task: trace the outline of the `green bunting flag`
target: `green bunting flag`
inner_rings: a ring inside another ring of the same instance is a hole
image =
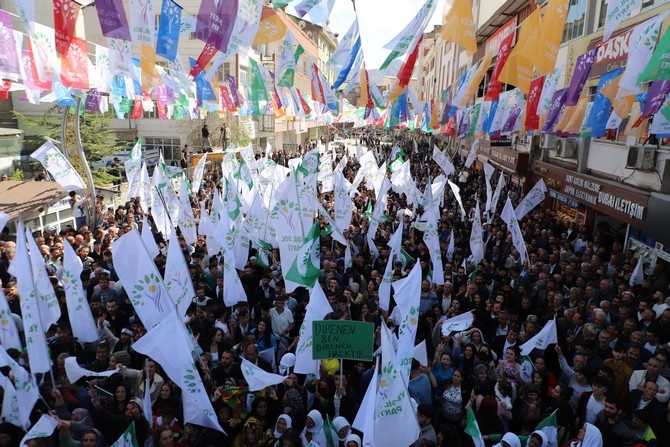
[[[666,81],[670,80],[670,65],[667,61],[670,56],[670,33],[667,29],[666,31],[660,40],[647,65],[638,77],[638,84],[651,81]]]

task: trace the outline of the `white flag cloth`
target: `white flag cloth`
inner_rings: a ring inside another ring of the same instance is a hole
[[[264,389],[267,387],[279,384],[285,381],[286,377],[281,375],[267,372],[245,359],[242,359],[241,369],[244,377],[248,385],[249,391],[259,391]]]
[[[392,277],[394,258],[396,255],[400,255],[401,251],[402,235],[404,225],[401,219],[396,230],[390,239],[387,245],[390,247],[389,256],[378,292],[379,296],[379,305],[382,310],[388,311],[390,306],[390,300],[392,281]]]
[[[421,365],[425,366],[429,365],[428,360],[426,342],[424,338],[419,344],[414,347],[413,354],[413,358],[418,361]]]
[[[183,421],[222,431],[208,395],[205,389],[193,359],[189,345],[187,331],[183,323],[176,313],[172,312],[158,323],[155,327],[133,344],[133,349],[142,354],[149,356],[160,364],[168,376],[182,391],[183,395],[184,417]]]
[[[449,180],[447,180],[450,187],[453,193],[461,211],[461,217],[463,218],[466,214],[465,210],[463,206],[462,199],[460,195],[460,188],[456,184]]]
[[[446,177],[450,175],[455,172],[455,168],[453,164],[441,150],[435,144],[432,155],[433,159],[444,172]]]
[[[360,167],[355,176],[350,190],[350,196],[353,197],[358,187],[370,170],[379,168],[373,152],[374,151],[368,151],[364,154],[360,155],[357,154],[358,161],[359,161]],[[357,152],[358,154],[358,149],[361,146],[357,146]]]
[[[10,215],[4,212],[0,211],[0,231],[5,227],[10,218]]]
[[[492,214],[494,214],[497,208],[497,205],[501,195],[502,190],[505,185],[505,181],[504,176],[501,171],[499,174],[497,186],[492,198],[491,202],[491,206],[488,211]]]
[[[416,335],[418,324],[419,309],[421,294],[422,272],[420,263],[416,262],[412,270],[408,276],[393,283],[394,292],[394,296],[402,318],[398,333],[398,345],[396,355],[397,362],[396,364],[405,383],[409,383],[409,375],[412,361]]]
[[[184,317],[189,306],[193,301],[195,294],[194,288],[187,264],[180,246],[176,232],[172,232],[169,242],[164,277],[165,285],[174,306],[175,306],[180,317]]]
[[[151,390],[150,377],[148,373],[148,358],[145,362],[145,385],[143,399],[143,415],[151,427],[153,424],[152,404],[151,395]]]
[[[25,443],[32,439],[50,437],[58,425],[59,421],[53,417],[43,414],[41,417],[26,434],[21,441],[20,446],[22,447],[28,444]]]
[[[465,167],[469,169],[470,169],[475,160],[477,155],[477,151],[479,147],[479,140],[475,140],[472,144],[472,145],[465,162]]]
[[[135,425],[133,421],[128,427],[122,434],[114,443],[109,446],[111,447],[140,447],[136,437],[135,429]]]
[[[429,251],[432,264],[432,281],[434,284],[441,285],[445,282],[440,244],[438,232],[438,215],[439,209],[432,205],[425,210],[423,217],[427,223],[423,235],[423,239]]]
[[[73,191],[86,188],[86,185],[80,176],[70,163],[50,139],[46,142],[29,156],[39,161],[42,165],[61,186],[68,191]]]
[[[368,231],[368,236],[373,239],[376,237],[376,233],[385,211],[387,210],[387,197],[388,191],[391,187],[391,183],[387,177],[384,177],[380,191],[377,198],[369,224]]]
[[[77,256],[70,244],[66,243],[63,247],[63,272],[61,280],[66,296],[66,302],[68,311],[68,315],[73,334],[80,342],[91,343],[97,341],[99,336],[81,279],[81,275],[83,268],[81,258]]]
[[[525,215],[531,211],[544,200],[547,189],[543,179],[541,178],[529,192],[524,197],[515,210],[515,213],[517,220],[521,220]]]
[[[542,330],[520,347],[521,355],[529,355],[533,349],[546,349],[550,344],[554,344],[558,342],[556,323],[556,320],[549,320],[542,329]]]
[[[20,422],[17,425],[25,429],[31,426],[30,418],[32,410],[39,397],[39,390],[34,378],[26,369],[21,366],[8,355],[4,347],[0,346],[0,366],[10,366],[13,376],[13,384],[15,388],[17,398],[20,403],[18,413],[12,415],[12,419],[16,419]],[[3,414],[5,414],[5,409],[3,405]]]
[[[483,242],[481,215],[479,206],[479,202],[476,198],[475,214],[473,220],[472,228],[470,238],[470,247],[472,258],[472,262],[475,266],[482,260],[484,259],[484,252],[485,250]]]
[[[501,217],[508,227],[512,235],[514,247],[519,251],[521,264],[523,264],[528,258],[525,242],[515,213],[509,197],[508,197],[502,212]]]
[[[3,390],[2,409],[1,416],[3,421],[11,423],[19,427],[26,427],[26,424],[21,420],[21,407],[20,409],[18,394],[14,385],[8,377],[0,373],[0,386]],[[31,426],[28,420],[27,426]]]
[[[200,189],[203,177],[207,159],[207,154],[205,153],[198,162],[196,166],[193,171],[193,175],[192,190],[193,194],[197,195]]]
[[[607,13],[606,13],[604,30],[603,41],[608,40],[619,24],[628,18],[632,12],[639,11],[642,0],[608,0],[607,5]]]
[[[223,252],[224,270],[223,294],[224,304],[229,307],[243,301],[247,301],[247,296],[235,266],[235,245],[239,242],[237,238],[237,231],[230,227],[231,223],[229,213],[223,213],[220,217],[219,224],[217,227],[217,241],[222,247]]]
[[[147,210],[152,207],[152,191],[151,178],[148,173],[147,164],[143,162],[139,174],[137,195],[140,199],[140,203],[143,210],[146,209]]]
[[[114,243],[113,249],[116,271],[124,287],[135,310],[145,327],[149,329],[155,326],[174,310],[173,304],[164,282],[153,260],[145,248],[138,230],[133,230],[118,238]]]
[[[21,298],[20,302],[25,338],[25,342],[32,374],[48,372],[52,366],[48,354],[45,331],[40,320],[36,293],[33,281],[32,269],[26,242],[26,235],[23,223],[20,219],[17,230],[16,251],[15,257],[8,270],[10,274],[16,277],[18,291]]]
[[[40,251],[29,229],[26,226],[26,239],[28,242],[28,247],[31,254],[30,259],[32,270],[36,296],[39,310],[40,320],[44,329],[48,330],[52,325],[57,323],[61,315],[60,307],[52,284],[45,266],[44,258],[41,256]],[[60,277],[63,273],[59,270],[56,274]]]
[[[78,380],[83,377],[108,377],[118,372],[117,370],[110,370],[101,372],[97,372],[91,371],[80,366],[77,362],[76,357],[67,357],[64,364],[67,377],[70,383],[74,383]]]
[[[629,280],[629,285],[632,286],[639,285],[643,284],[644,280],[644,265],[642,257],[640,256],[633,271]]]
[[[409,446],[419,438],[420,430],[410,399],[406,384],[398,370],[392,340],[393,334],[382,320],[381,335],[382,364],[379,387],[376,394],[374,417],[374,435],[375,445],[386,446]]]
[[[129,157],[124,163],[124,167],[128,184],[128,188],[127,199],[138,197],[139,193],[140,176],[140,172],[142,164],[142,154],[141,139],[138,139],[136,143],[130,152]]]
[[[15,323],[13,315],[8,305],[5,294],[0,286],[0,346],[22,350],[22,347],[18,329]]]
[[[373,447],[375,445],[374,441],[375,425],[375,409],[379,378],[378,376],[379,364],[378,359],[375,359],[375,366],[372,378],[360,405],[351,427],[355,428],[363,433],[363,446]]]
[[[179,211],[177,220],[177,224],[185,241],[189,244],[195,244],[197,241],[197,235],[195,219],[189,198],[188,189],[184,177],[180,176],[179,181],[180,185],[179,198]]]
[[[147,220],[146,216],[143,216],[142,221],[141,238],[145,248],[151,259],[153,260],[160,252],[159,248],[156,242],[152,232],[151,227]]]
[[[333,176],[334,186],[334,201],[333,205],[334,215],[334,221],[338,229],[342,232],[348,230],[350,225],[353,213],[353,205],[349,195],[349,191],[351,186],[343,174],[340,170],[335,170]]]
[[[485,178],[486,186],[486,205],[484,211],[488,213],[491,208],[492,194],[493,194],[491,182],[491,178],[495,170],[495,168],[487,162],[484,165]]]
[[[451,231],[448,248],[447,249],[447,253],[446,253],[448,261],[451,262],[453,261],[453,255],[455,250],[454,233],[453,229],[452,227]]]
[[[473,312],[470,311],[451,318],[444,321],[441,326],[442,335],[447,336],[454,332],[459,332],[464,331],[471,327],[474,320]]]
[[[294,369],[296,373],[305,374],[313,374],[318,376],[320,361],[312,359],[312,347],[313,343],[312,322],[315,321],[323,320],[328,313],[332,312],[332,308],[329,303],[318,281],[314,285],[309,292],[310,296],[304,320],[300,328],[298,343],[296,349],[296,361]]]

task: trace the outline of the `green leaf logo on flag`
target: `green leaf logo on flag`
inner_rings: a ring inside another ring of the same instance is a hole
[[[303,159],[301,164],[296,170],[305,176],[307,176],[318,172],[319,162],[319,151],[310,151]]]
[[[286,274],[285,279],[308,287],[312,287],[318,279],[320,275],[320,264],[319,255],[320,251],[319,242],[319,223],[314,223],[298,252],[290,268]]]

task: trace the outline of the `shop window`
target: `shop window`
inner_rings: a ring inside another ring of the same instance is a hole
[[[162,152],[165,161],[168,165],[174,160],[179,160],[181,156],[181,139],[175,138],[144,137],[143,141],[147,148],[151,147]]]

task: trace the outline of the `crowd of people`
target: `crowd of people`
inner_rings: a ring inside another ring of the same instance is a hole
[[[559,219],[555,212],[540,205],[520,222],[529,258],[524,264],[499,213],[508,196],[516,203],[524,194],[510,186],[503,189],[496,213],[483,216],[485,257],[477,266],[468,262],[475,197],[486,197],[485,173],[465,166],[457,153],[455,179],[467,214],[463,219],[453,193],[445,192],[438,229],[445,284],[434,284],[430,256],[420,230],[421,207],[408,206],[406,195],[389,192],[386,217],[373,237],[379,256],[368,245],[368,218],[364,212],[376,198],[364,183],[353,198],[354,212],[346,238],[352,252],[352,265],[345,268],[345,246],[322,235],[320,283],[333,309],[326,319],[349,319],[375,323],[375,349],[380,346],[380,322],[396,327],[400,321],[392,296],[390,313],[380,309],[379,289],[387,262],[393,262],[393,281],[404,278],[418,261],[423,274],[416,345],[425,340],[429,364],[413,361],[407,386],[422,433],[414,446],[469,446],[474,442],[465,431],[468,409],[472,408],[486,445],[544,447],[549,440],[537,425],[555,411],[559,444],[578,446],[655,446],[669,434],[670,364],[670,313],[667,272],[659,262],[641,285],[629,286],[636,260],[634,252],[622,249],[623,236],[614,228],[603,231]],[[114,241],[126,232],[140,228],[143,216],[153,222],[134,199],[115,209],[100,205],[100,220],[91,223],[78,213],[77,224],[57,231],[49,228],[36,238],[62,309],[61,321],[47,332],[54,373],[40,378],[41,401],[34,407],[34,419],[49,411],[61,422],[54,436],[30,440],[31,447],[101,447],[113,444],[132,423],[140,446],[155,447],[362,446],[363,433],[352,425],[372,378],[373,362],[322,360],[319,378],[293,372],[296,347],[310,292],[303,288],[287,294],[276,249],[270,267],[262,267],[252,249],[247,265],[239,273],[248,300],[228,309],[223,302],[223,266],[221,256],[208,257],[205,236],[192,245],[179,238],[196,293],[185,320],[199,347],[198,369],[224,433],[184,422],[181,392],[155,362],[133,350],[133,343],[148,331],[135,313],[115,269]],[[72,245],[84,265],[82,279],[100,337],[97,343],[80,344],[72,335],[60,275],[64,243]],[[410,160],[418,190],[442,173],[431,157],[432,145],[405,135],[394,140]],[[6,228],[0,240],[0,277],[11,312],[21,316],[20,298],[15,280],[7,270],[17,251]],[[242,358],[269,372],[286,375],[285,383],[254,393],[248,391],[239,363]],[[548,320],[556,320],[558,343],[522,358],[519,347],[541,330]],[[208,210],[214,193],[221,188],[221,172],[207,172],[199,192],[190,198],[196,220],[202,203]],[[91,372],[116,371],[107,378],[86,377],[70,384],[64,366],[69,356]],[[442,335],[443,321],[473,310],[474,322],[466,331]],[[403,220],[402,247],[414,261],[389,258],[388,240]],[[24,432],[5,421],[0,426],[0,447],[17,447]],[[154,263],[163,274],[167,243],[154,226],[154,234],[161,250]],[[389,158],[393,146],[378,142],[370,147],[382,161]],[[356,176],[358,162],[351,156],[343,171],[350,182]],[[148,383],[151,400],[151,417],[146,417],[142,400]],[[318,195],[325,209],[333,211],[333,194],[328,192]],[[25,353],[9,349],[10,356],[30,368]],[[453,229],[455,251],[450,259],[446,254]],[[72,204],[84,204],[75,194]],[[273,158],[282,162],[280,151]]]

